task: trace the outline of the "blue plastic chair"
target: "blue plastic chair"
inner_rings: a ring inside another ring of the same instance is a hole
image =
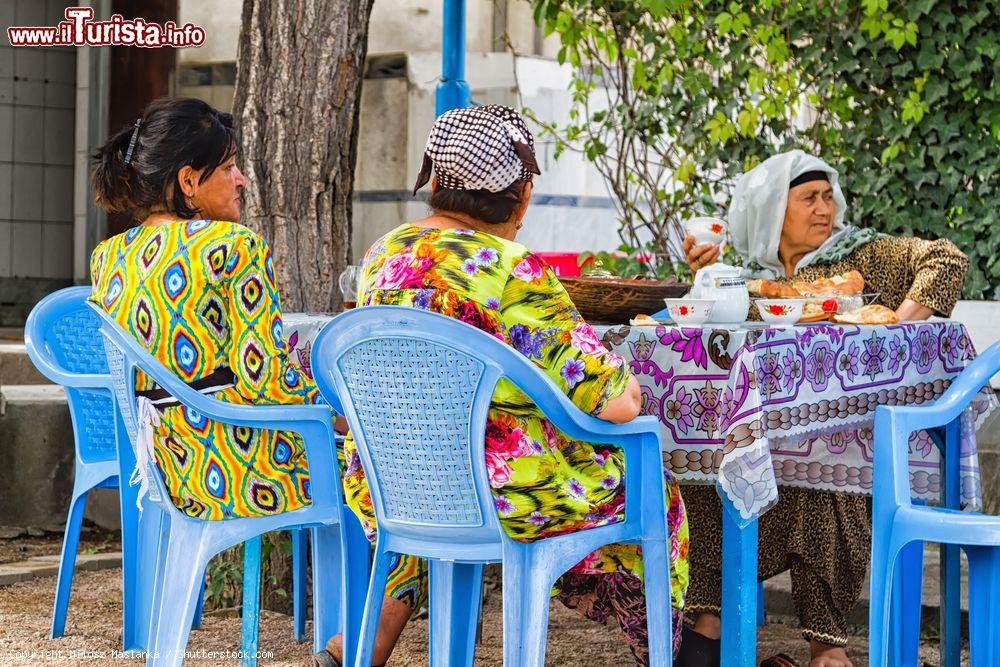
[[[114,410],[112,387],[103,345],[98,330],[100,321],[86,303],[91,291],[89,287],[72,287],[52,293],[40,301],[28,316],[25,329],[26,348],[31,359],[42,374],[65,389],[74,432],[75,450],[74,483],[62,547],[50,637],[63,637],[81,525],[88,492],[95,488],[119,488],[119,469],[115,445]],[[134,579],[136,575],[136,541],[137,509],[126,488],[122,495],[121,510],[123,566],[123,646],[128,649],[144,647],[144,638],[136,634],[134,591]]]
[[[298,406],[246,406],[221,402],[194,391],[163,366],[101,310],[90,305],[100,319],[118,413],[116,432],[121,470],[134,465],[142,446],[137,440],[144,425],[134,387],[135,370],[139,368],[189,410],[210,420],[253,428],[291,431],[301,434],[310,472],[311,505],[293,511],[269,516],[213,521],[196,520],[178,511],[171,502],[154,459],[148,457],[144,475],[150,485],[140,518],[139,548],[142,560],[151,564],[155,579],[143,602],[151,608],[147,664],[180,665],[190,630],[189,622],[197,603],[201,575],[211,558],[225,549],[247,541],[244,583],[244,613],[242,650],[253,652],[257,646],[256,631],[260,589],[260,537],[263,533],[303,526],[310,527],[313,565],[314,651],[322,650],[328,637],[343,630],[345,656],[352,660],[364,602],[364,591],[358,582],[368,575],[369,545],[358,522],[344,513],[330,408],[322,405]]]
[[[324,396],[340,396],[365,469],[379,528],[373,568],[355,666],[369,666],[389,567],[394,554],[415,555],[429,560],[430,665],[472,665],[483,563],[503,563],[503,624],[504,664],[513,667],[542,667],[544,660],[550,591],[557,578],[595,549],[618,541],[643,545],[650,664],[659,667],[672,664],[669,559],[662,457],[657,420],[646,416],[618,426],[582,413],[536,366],[511,347],[472,326],[444,316],[412,308],[381,306],[357,309],[338,316],[322,330],[313,347],[312,366],[317,383]],[[625,452],[626,518],[623,522],[527,543],[511,540],[501,528],[486,472],[484,446],[486,419],[495,385],[503,377],[522,389],[556,427],[575,440],[615,444]]]
[[[946,504],[955,505],[957,487],[960,422],[961,415],[981,389],[1000,368],[1000,343],[996,343],[968,365],[939,399],[928,406],[879,406],[876,411],[874,433],[873,527],[869,627],[869,662],[873,665],[890,665],[890,609],[894,598],[903,595],[919,609],[919,577],[900,582],[895,570],[902,560],[912,558],[913,545],[927,541],[960,547],[966,552],[969,564],[969,614],[971,663],[975,667],[1000,665],[1000,518],[962,511],[948,507],[929,507],[911,501],[908,462],[908,438],[913,431],[945,428]],[[914,642],[918,633],[904,621],[901,626],[898,620],[896,632],[906,635],[907,642]],[[897,646],[895,651],[914,651],[912,646]]]
[[[115,442],[113,397],[104,346],[99,333],[100,320],[86,303],[92,291],[88,286],[68,288],[52,293],[39,302],[28,317],[25,329],[26,347],[30,358],[42,374],[65,389],[74,432],[75,450],[74,483],[61,554],[50,637],[63,637],[80,531],[88,493],[95,488],[119,489],[119,471]],[[134,611],[135,544],[137,529],[137,510],[132,492],[126,489],[121,504],[123,567],[123,645],[126,650],[145,649],[145,636],[136,634]],[[306,616],[306,532],[293,528],[294,635],[298,641],[303,641]],[[203,591],[194,614],[193,627],[200,627]]]

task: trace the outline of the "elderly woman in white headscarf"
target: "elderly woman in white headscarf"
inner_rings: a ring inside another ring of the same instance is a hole
[[[808,281],[856,270],[865,278],[866,292],[882,294],[878,302],[896,311],[901,320],[923,320],[934,314],[948,316],[960,294],[968,266],[968,259],[949,240],[928,241],[911,237],[891,237],[845,223],[846,201],[839,185],[838,172],[822,160],[798,149],[773,156],[745,174],[737,184],[729,212],[729,225],[734,249],[756,277],[787,279],[793,277]],[[684,240],[687,263],[694,272],[718,258],[719,246],[707,244],[695,246],[693,237]]]
[[[745,174],[737,184],[728,216],[734,249],[756,277],[812,281],[858,270],[865,280],[865,291],[882,295],[877,302],[894,310],[901,320],[925,319],[934,314],[948,316],[961,292],[968,266],[967,257],[948,240],[928,241],[910,237],[892,237],[845,223],[846,201],[838,183],[838,172],[818,158],[797,150],[773,156]],[[764,579],[791,569],[792,591],[804,637],[811,643],[811,667],[851,667],[845,648],[848,636],[846,619],[858,599],[870,556],[870,518],[864,496],[786,487],[781,490],[779,503],[760,520],[759,576]],[[717,652],[717,647],[706,639],[719,637],[721,549],[721,510],[718,496],[712,487],[685,486],[684,494],[689,516],[691,574],[684,620],[694,623],[695,633],[687,632],[682,649],[705,656]],[[715,260],[720,252],[717,245],[695,245],[693,237],[684,240],[687,263],[694,272]],[[708,661],[692,659],[688,664],[712,664]]]

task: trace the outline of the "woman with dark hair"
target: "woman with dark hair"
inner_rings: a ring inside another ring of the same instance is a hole
[[[533,137],[518,113],[507,107],[495,105],[449,111],[438,118],[431,132],[414,192],[433,178],[430,216],[390,231],[369,249],[363,262],[357,302],[362,306],[385,304],[427,309],[464,321],[499,338],[536,363],[579,408],[607,421],[628,422],[640,413],[641,398],[638,384],[621,358],[608,352],[577,310],[549,266],[514,239],[526,213],[532,189],[532,174],[538,174]],[[502,527],[512,539],[526,542],[621,521],[624,515],[623,452],[613,445],[574,441],[556,429],[523,393],[502,379],[494,394],[486,428],[486,467]],[[645,665],[648,657],[641,556],[636,545],[615,544],[597,550],[559,578],[557,599],[594,621],[618,623],[637,662]],[[410,615],[424,604],[428,572],[422,560],[403,556],[391,570],[378,627],[373,663],[385,663]],[[675,648],[687,576],[687,525],[678,486],[664,471],[671,550],[672,599],[662,601],[674,609]],[[344,495],[372,540],[377,532],[371,499],[354,442],[349,435],[345,445]],[[339,635],[314,659],[317,665],[331,665],[342,656]]]
[[[236,146],[231,117],[194,98],[153,101],[134,125],[121,130],[94,154],[93,180],[97,203],[108,211],[129,215],[138,225],[101,243],[91,256],[92,298],[159,361],[192,387],[219,400],[241,404],[300,404],[318,401],[316,385],[288,358],[282,336],[282,319],[267,243],[239,223],[240,191],[246,181],[236,163]],[[286,512],[309,504],[309,477],[299,435],[291,433],[250,429],[212,422],[183,408],[142,373],[135,386],[161,412],[154,436],[154,455],[175,507],[193,517],[212,520]]]

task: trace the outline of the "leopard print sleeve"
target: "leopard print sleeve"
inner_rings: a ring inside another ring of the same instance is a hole
[[[896,293],[891,301],[910,299],[934,311],[937,315],[948,317],[960,296],[969,266],[968,258],[950,241],[943,239],[930,241],[912,237],[890,237],[874,241],[858,249],[852,258],[859,271],[865,276],[866,282],[874,287],[883,282],[885,292]],[[899,307],[897,302],[889,307]]]

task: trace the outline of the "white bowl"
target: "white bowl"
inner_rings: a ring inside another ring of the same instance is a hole
[[[718,245],[723,242],[726,225],[724,221],[717,218],[709,217],[697,217],[686,221],[683,224],[685,231],[694,238],[696,245],[707,244],[713,244]]]
[[[716,299],[691,299],[685,298],[671,299],[667,298],[664,302],[671,317],[677,324],[688,325],[700,325],[708,321],[711,317],[712,312]]]
[[[790,325],[796,323],[802,316],[806,299],[785,299],[757,299],[755,303],[763,321],[768,324],[775,325]]]

